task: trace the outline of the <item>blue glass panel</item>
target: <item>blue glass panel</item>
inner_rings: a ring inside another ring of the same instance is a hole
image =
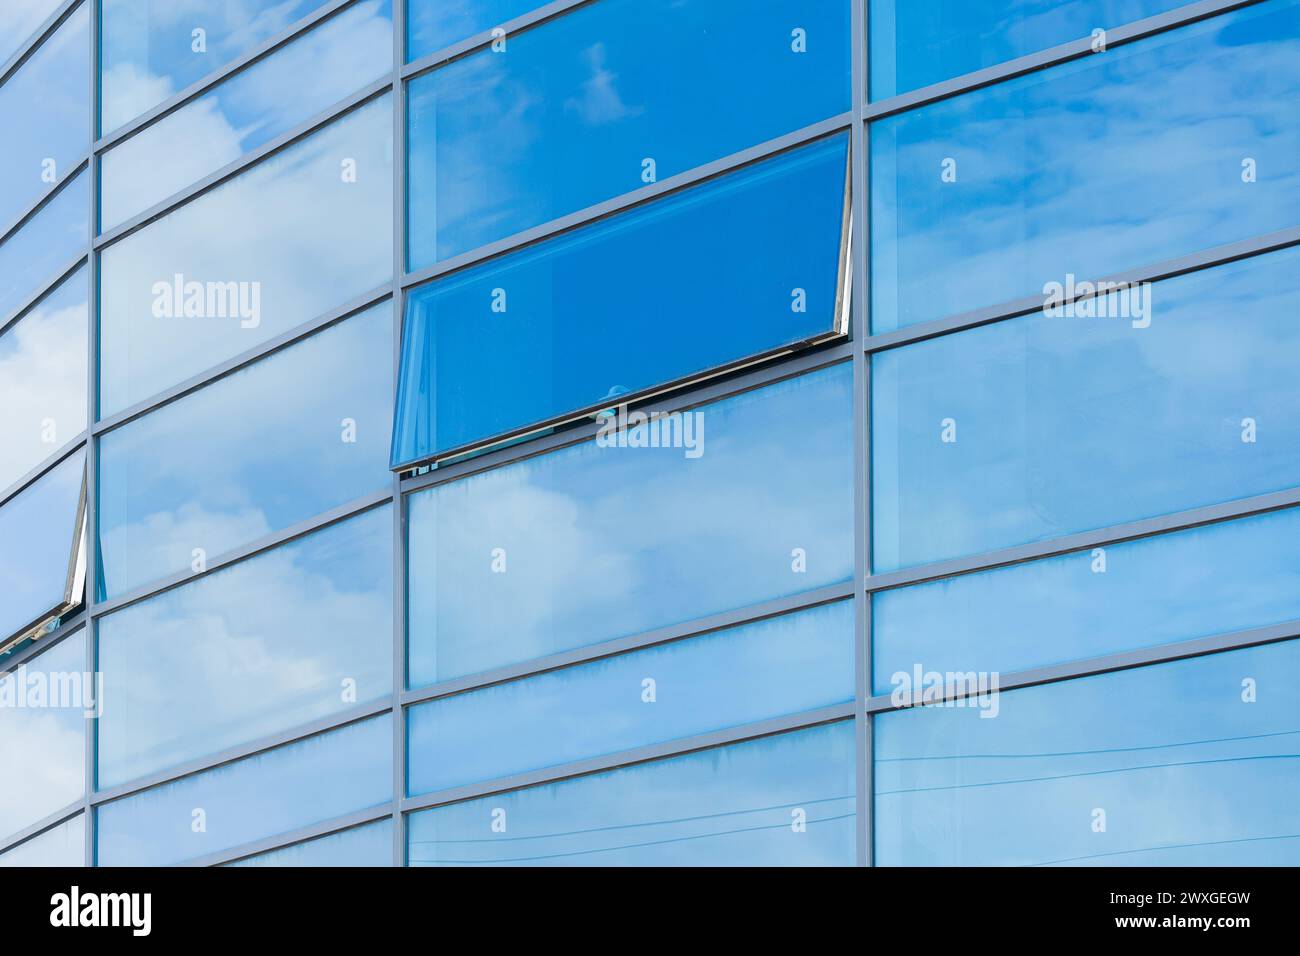
[[[84,269],[78,271],[0,335],[0,471],[0,490],[6,489],[81,433],[86,428],[87,352],[87,277]]]
[[[78,507],[83,488],[84,452],[77,452],[0,506],[0,580],[5,584],[0,590],[0,641],[40,622],[42,618],[63,606],[69,582],[70,566],[78,525]],[[80,603],[80,595],[74,595],[73,602]]]
[[[210,559],[390,485],[386,462],[392,405],[392,307],[387,301],[103,436],[100,441],[99,526],[102,569],[101,597],[114,597],[168,574],[190,571],[197,547]],[[328,389],[306,387],[311,382],[329,382]]]
[[[633,446],[668,432],[648,425],[431,488],[409,497],[409,663],[411,684],[417,686],[676,623],[849,579],[852,574],[852,503],[851,368],[844,364],[701,407],[689,421],[699,438],[693,448]]]
[[[385,819],[226,864],[231,867],[387,867],[392,865],[393,859],[392,819]]]
[[[78,631],[0,679],[0,766],[6,768],[4,784],[0,789],[0,841],[81,799],[84,792],[86,714],[94,691],[86,675],[86,653],[84,631]]]
[[[97,811],[98,862],[104,866],[164,866],[226,850],[387,802],[392,799],[392,726],[389,716],[380,716],[253,755],[100,806]],[[205,830],[194,827],[195,811],[202,811]]]
[[[0,64],[5,63],[27,42],[34,37],[35,33],[50,16],[60,7],[62,0],[11,0],[5,7],[0,22]]]
[[[0,245],[0,325],[6,321],[85,250],[89,240],[89,187],[87,175],[83,170],[16,232]]]
[[[452,44],[496,27],[532,10],[546,5],[547,0],[408,0],[407,59],[413,60],[440,50]]]
[[[1088,281],[1300,223],[1300,193],[1293,181],[1300,127],[1291,120],[1300,109],[1300,1],[1272,0],[883,120],[872,126],[872,328],[878,332],[1045,293],[1049,283],[1066,284],[1071,275]]]
[[[0,868],[13,867],[82,867],[85,862],[85,844],[84,815],[80,813],[70,819],[11,849],[0,854]]]
[[[1295,865],[1300,862],[1300,756],[1295,749],[1300,730],[1295,691],[1300,675],[1300,643],[1295,641],[1002,693],[995,719],[982,719],[980,709],[930,706],[879,715],[874,732],[876,862],[881,865]]]
[[[102,0],[101,50],[102,130],[108,133],[284,31],[300,19],[323,5],[327,0],[188,0],[184,4],[171,0]]]
[[[839,603],[601,660],[422,704],[408,710],[409,790],[414,795],[482,781],[849,701],[854,695],[853,602]]]
[[[1106,30],[1183,6],[1188,0],[870,0],[870,58],[872,99],[882,99],[966,74],[1081,38],[1092,38],[1094,29]]]
[[[3,132],[4,146],[0,153],[0,232],[6,229],[78,161],[87,152],[90,140],[89,71],[90,48],[88,4],[82,4],[0,87],[0,128]]]
[[[895,673],[912,674],[916,665],[938,672],[1010,672],[1300,619],[1300,510],[1294,509],[1104,547],[1100,554],[1090,550],[875,594],[872,618],[876,694],[890,694]]]
[[[104,683],[104,706],[99,722],[99,784],[104,788],[341,712],[391,693],[392,686],[392,515],[385,505],[99,619],[99,664]]]
[[[390,72],[393,52],[391,0],[363,0],[338,13],[266,58],[221,82],[218,86],[108,151],[101,159],[102,198],[100,227],[105,231],[140,213],[321,112],[363,86]]]
[[[486,48],[411,81],[409,88],[409,266],[417,269],[644,186],[652,173],[661,180],[849,109],[849,1],[834,0],[602,0],[509,38],[505,54]],[[791,34],[805,30],[804,42]]]
[[[392,274],[392,98],[385,94],[168,215],[106,248],[101,256],[102,352],[101,413],[107,416],[258,345],[389,281]]]
[[[606,402],[801,341],[831,334],[839,316],[839,265],[846,196],[847,138],[836,137],[414,290],[408,299],[401,386],[393,452],[394,467]]]
[[[568,866],[853,866],[854,859],[855,784],[853,723],[843,722],[474,800],[412,814],[408,820],[408,859],[411,866],[471,864]]]
[[[877,354],[873,363],[873,528],[875,569],[884,570],[1000,548],[1300,485],[1300,422],[1295,413],[1295,362],[1300,353],[1299,290],[1295,282],[1300,250],[1293,249],[1171,279],[1149,287],[1146,328],[1123,318],[1050,318],[1039,313]],[[944,442],[945,421],[951,419],[955,442]],[[1095,308],[1114,313],[1112,295]],[[1232,316],[1231,331],[1225,333],[1224,316]]]

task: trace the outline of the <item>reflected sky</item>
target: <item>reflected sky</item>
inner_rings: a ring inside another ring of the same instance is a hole
[[[1151,326],[1138,329],[1122,318],[1049,318],[1039,313],[877,354],[873,362],[873,566],[880,571],[979,552],[1288,488],[1300,484],[1300,423],[1296,411],[1295,355],[1300,354],[1300,292],[1294,282],[1300,251],[1293,248],[1160,282],[1151,287]],[[941,442],[942,422],[955,419],[957,442]],[[1243,442],[1243,419],[1256,420],[1255,442]]]
[[[102,132],[108,133],[281,32],[323,4],[326,0],[102,0]],[[195,30],[203,30],[202,43],[195,39]]]
[[[28,40],[32,38],[39,27],[60,7],[62,0],[10,0],[0,6],[0,64],[4,63],[20,49]]]
[[[429,489],[409,497],[410,682],[414,687],[666,625],[849,579],[853,571],[852,506],[851,366],[844,364],[703,406],[703,454],[688,459],[684,448],[601,446],[592,441]],[[494,549],[503,549],[506,573],[494,572]],[[804,549],[807,570],[796,571],[795,549]]]
[[[0,639],[11,636],[62,605],[68,583],[69,569],[84,471],[84,451],[80,450],[0,506],[0,622]]]
[[[102,369],[101,416],[111,414],[262,343],[392,279],[392,97],[385,94],[150,225],[103,250],[101,260],[102,302]],[[174,285],[177,274],[187,283],[240,283],[250,302],[255,288],[260,296],[260,316],[247,320],[237,317],[155,317],[158,300],[155,284]]]
[[[0,854],[0,868],[13,867],[82,867],[85,862],[85,821],[84,814],[77,815],[12,849]]]
[[[1096,573],[1091,550],[875,594],[872,620],[876,694],[889,694],[891,675],[920,663],[929,671],[1013,671],[1300,619],[1300,508],[1277,512],[1104,547],[1105,573]]]
[[[251,756],[100,806],[97,812],[98,862],[104,866],[164,866],[227,849],[390,801],[392,797],[392,724],[386,714]],[[206,830],[195,832],[192,813],[196,807],[204,810]]]
[[[390,485],[387,459],[392,407],[392,304],[384,302],[101,437],[98,521],[102,564],[101,597],[114,597],[156,579],[191,567],[194,548],[202,548],[209,559]],[[308,382],[329,382],[328,389],[302,387]]]
[[[431,701],[408,710],[411,795],[500,777],[849,701],[854,695],[853,604],[845,601],[475,691]],[[654,680],[651,702],[646,700],[645,680]]]
[[[107,787],[365,703],[392,692],[392,515],[386,505],[101,618],[99,625],[99,664],[104,680],[103,713],[99,721],[99,785]]]
[[[408,0],[407,60],[414,60],[481,32],[491,29],[532,10],[546,5],[547,0]]]
[[[87,351],[87,278],[84,267],[66,280],[0,336],[0,472],[0,491],[10,486],[86,429]]]
[[[385,818],[378,821],[226,864],[231,867],[390,867],[393,859],[392,818]]]
[[[0,231],[7,228],[76,164],[89,148],[90,133],[88,4],[83,3],[0,88],[0,128],[3,132],[4,146],[0,153]],[[0,45],[3,41],[3,24],[16,14],[7,11],[0,14]]]
[[[391,0],[362,0],[281,48],[276,53],[223,81],[219,86],[111,149],[101,158],[102,202],[100,229],[108,230],[284,133],[391,70],[392,52]]]
[[[1300,714],[1293,689],[1300,678],[1300,641],[1283,643],[1002,693],[998,717],[981,720],[979,710],[930,707],[880,715],[874,732],[876,861],[880,865],[1296,865],[1300,860],[1300,808],[1295,799],[1300,783]],[[1099,810],[1104,812],[1104,831],[1093,828]]]
[[[759,5],[743,0],[601,0],[508,39],[505,54],[486,48],[409,83],[409,264],[412,271],[645,185],[642,160],[653,159],[660,180],[849,109],[849,2],[845,0],[770,0]],[[806,53],[793,52],[795,29],[806,31]]]
[[[51,281],[84,250],[89,240],[89,183],[87,175],[83,170],[16,232],[0,245],[0,325],[9,318],[46,284]]]
[[[65,807],[83,795],[85,762],[84,749],[85,720],[80,703],[73,707],[0,707],[0,767],[21,768],[21,772],[6,772],[4,783],[0,788],[0,841]],[[47,686],[52,675],[83,674],[86,669],[85,632],[79,630],[26,663],[26,678],[38,678]],[[0,528],[0,542],[8,541]]]
[[[839,135],[411,291],[409,299],[393,465],[405,464],[600,402],[608,397],[645,389],[831,331],[835,325],[848,141]]]
[[[1067,274],[1092,279],[1295,225],[1300,219],[1300,127],[1293,120],[1300,106],[1300,0],[1273,0],[880,121],[872,125],[872,328],[876,333],[1041,293],[1046,282],[1065,282]],[[955,159],[957,182],[943,182],[942,163]],[[1254,160],[1254,182],[1243,182],[1244,160]]]
[[[1188,0],[870,0],[870,56],[872,99],[882,99],[1092,35],[1093,29],[1109,29],[1182,6]]]
[[[408,817],[408,858],[411,866],[474,864],[565,866],[850,866],[854,864],[855,765],[852,721],[776,736],[423,811]],[[496,810],[504,813],[505,832],[492,828]]]

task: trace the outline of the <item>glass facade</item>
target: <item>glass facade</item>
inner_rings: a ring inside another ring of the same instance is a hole
[[[0,17],[0,778],[0,867],[1299,865],[1300,395],[1300,284],[1300,0],[237,0],[15,0]]]

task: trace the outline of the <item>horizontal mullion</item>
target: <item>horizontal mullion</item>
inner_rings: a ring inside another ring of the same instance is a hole
[[[4,84],[75,11],[82,0],[66,0],[63,4],[49,16],[35,32],[0,68],[0,85]]]
[[[77,816],[83,809],[83,798],[78,798],[76,801],[11,835],[0,841],[0,855]]]
[[[0,336],[5,333],[28,313],[47,295],[86,263],[89,254],[84,250],[77,253],[46,280],[42,284],[40,288],[28,296],[9,316],[0,318]]]
[[[0,662],[0,675],[7,674],[27,663],[33,658],[43,653],[65,639],[73,637],[78,629],[86,624],[86,612],[82,610],[67,618],[59,627],[43,638],[34,642],[28,647],[17,652],[10,658]]]
[[[314,839],[342,832],[392,817],[390,801],[372,807],[352,812],[339,817],[301,827],[294,830],[188,860],[178,865],[189,867],[211,867],[243,860],[272,851],[283,849],[308,842]]]
[[[8,487],[0,492],[0,507],[2,507],[45,475],[84,447],[88,431],[83,431],[31,469],[23,476]]]
[[[61,177],[23,212],[6,228],[0,231],[0,246],[8,241],[24,226],[65,189],[69,183],[88,166],[89,156],[84,154],[72,163]]]

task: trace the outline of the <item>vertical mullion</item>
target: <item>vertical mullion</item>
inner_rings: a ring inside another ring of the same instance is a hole
[[[93,425],[97,421],[99,381],[99,264],[94,242],[98,230],[99,158],[93,148],[98,136],[100,105],[99,96],[101,0],[86,0],[90,19],[89,159],[87,168],[89,200],[87,263],[87,287],[88,355],[87,368],[86,519],[84,526],[86,541],[85,599],[87,611],[85,634],[86,670],[95,687],[95,712],[100,706],[98,679],[97,621],[93,611],[98,584],[97,453],[98,440],[93,433]],[[85,733],[83,814],[85,839],[85,866],[94,866],[96,862],[96,820],[91,801],[96,782],[98,716],[86,717]]]
[[[392,864],[397,867],[405,866],[405,821],[399,807],[406,790],[405,716],[401,703],[401,693],[405,686],[406,608],[405,511],[399,475],[395,472],[392,476],[393,559],[393,685],[392,708],[393,732],[393,800],[392,813],[393,851]],[[396,416],[396,391],[399,381],[404,308],[401,280],[406,268],[405,91],[401,70],[405,60],[406,12],[407,0],[393,0],[393,64],[392,83],[393,131],[393,384],[395,392],[392,407]]]

